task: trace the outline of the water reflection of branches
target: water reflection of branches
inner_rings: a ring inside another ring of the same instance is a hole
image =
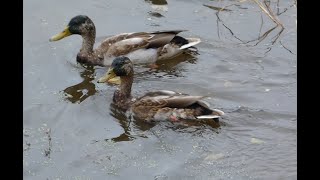
[[[282,14],[288,10],[288,8],[284,8],[284,9],[281,13],[280,10],[279,6],[280,8],[279,4],[280,0],[277,0],[277,14],[278,16]]]
[[[284,30],[284,27],[277,17],[273,12],[270,6],[270,0],[263,0],[263,5],[260,1],[256,0],[253,0],[259,7],[265,15],[266,14],[276,25],[268,30],[262,34],[261,33],[262,27],[264,23],[262,15],[261,16],[261,23],[259,32],[259,36],[255,39],[247,41],[245,41],[236,36],[234,32],[227,26],[219,16],[220,12],[225,11],[227,7],[234,6],[239,6],[238,4],[234,4],[228,5],[222,8],[220,8],[212,6],[204,5],[205,6],[218,11],[216,13],[217,19],[217,32],[219,39],[220,37],[220,31],[219,24],[221,23],[231,34],[234,38],[238,40],[242,43],[244,44],[248,44],[252,42],[257,42],[251,46],[256,46],[261,42],[272,32],[277,28],[280,28],[280,30],[273,38],[272,36],[271,45],[273,45],[277,42],[277,41]],[[277,0],[277,14],[278,16],[286,12],[289,9],[285,8],[282,12],[280,12],[279,7],[279,0]],[[273,46],[271,46],[266,49],[268,49],[266,53],[270,51],[272,47]],[[292,52],[286,48],[284,49],[288,50],[291,54]],[[228,11],[232,11],[230,10],[228,9]]]
[[[217,29],[218,37],[220,38],[219,23],[220,21],[222,25],[227,29],[228,29],[232,36],[243,43],[246,43],[244,41],[239,38],[235,35],[234,34],[232,30],[224,24],[224,22],[220,19],[219,14],[220,11],[219,10],[216,14],[217,18]]]
[[[80,103],[86,99],[87,98],[95,94],[96,93],[95,84],[90,81],[94,80],[94,67],[92,66],[87,66],[83,65],[84,68],[85,66],[85,70],[84,71],[80,73],[80,75],[83,79],[83,81],[81,83],[68,87],[67,88],[63,90],[66,95],[66,99],[73,103]]]
[[[297,55],[294,53],[285,46],[283,45],[281,41],[278,42],[283,46],[281,47],[283,47],[287,50],[292,54]]]

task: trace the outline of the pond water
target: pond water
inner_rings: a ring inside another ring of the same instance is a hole
[[[271,2],[271,8],[285,28],[276,40],[280,27],[273,28],[275,24],[259,7],[254,1],[214,0],[127,0],[86,0],[52,1],[31,0],[24,1],[23,24],[23,126],[23,173],[25,179],[39,180],[72,179],[199,179],[297,179],[297,60],[296,56],[297,34],[296,24],[297,14],[295,1],[284,0]],[[226,114],[221,120],[221,128],[214,128],[207,124],[185,126],[168,122],[163,122],[151,125],[131,119],[110,105],[115,86],[97,83],[97,79],[106,72],[106,68],[86,66],[76,63],[76,55],[81,46],[81,37],[75,35],[56,42],[48,42],[51,36],[61,31],[71,18],[84,13],[94,21],[97,31],[97,46],[105,37],[125,32],[153,31],[158,30],[187,29],[180,36],[201,38],[202,42],[197,45],[199,55],[191,56],[185,55],[163,62],[158,70],[150,71],[144,66],[136,65],[136,75],[133,86],[133,95],[138,96],[148,91],[163,89],[173,90],[190,94],[208,96],[207,101],[215,108],[223,110]],[[256,38],[271,30],[260,42]],[[217,9],[226,6],[217,16]]]

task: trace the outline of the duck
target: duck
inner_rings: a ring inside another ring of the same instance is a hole
[[[104,83],[115,77],[120,77],[121,83],[115,91],[112,100],[112,104],[123,111],[130,111],[135,119],[142,120],[146,122],[168,121],[175,122],[186,121],[190,120],[199,121],[213,120],[217,125],[216,127],[219,127],[219,118],[224,115],[223,111],[216,109],[209,108],[209,103],[203,100],[206,96],[200,96],[190,95],[169,90],[162,90],[147,92],[142,96],[137,98],[133,98],[131,93],[134,77],[133,63],[127,56],[119,56],[114,59],[110,67],[105,75],[98,79],[97,83]]]
[[[184,38],[176,34],[187,30],[169,30],[149,32],[141,32],[123,33],[106,38],[95,50],[94,47],[96,36],[96,30],[95,25],[89,17],[85,15],[77,15],[71,19],[63,31],[51,37],[49,40],[51,42],[60,40],[71,35],[80,35],[83,39],[81,48],[77,55],[76,59],[79,63],[102,66],[109,66],[114,58],[118,56],[125,56],[131,59],[135,63],[149,63],[153,67],[157,66],[154,62],[171,58],[172,58],[182,53],[200,43],[202,41],[198,38]]]

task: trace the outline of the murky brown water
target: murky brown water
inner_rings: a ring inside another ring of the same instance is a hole
[[[253,1],[239,3],[238,1],[180,0],[155,1],[139,0],[98,0],[86,1],[82,0],[58,1],[24,0],[24,59],[23,63],[24,97],[23,101],[24,113],[24,152],[23,156],[24,178],[33,180],[54,179],[211,179],[296,179],[297,171],[297,113],[296,24],[296,8],[293,1],[281,0],[279,6],[279,13],[288,9],[278,17],[284,25],[285,29],[274,45],[270,44],[280,29],[276,28],[256,46],[257,41],[244,45],[241,41],[250,41],[274,27],[274,23],[263,13],[263,24],[260,34],[261,18],[261,11]],[[226,112],[221,129],[215,129],[206,124],[188,127],[164,122],[152,125],[135,121],[109,105],[116,87],[95,82],[107,69],[100,67],[86,67],[76,63],[76,55],[81,45],[81,37],[73,36],[54,43],[48,41],[49,37],[61,31],[71,18],[79,14],[85,14],[92,18],[97,28],[97,40],[101,41],[104,37],[123,32],[146,31],[173,29],[186,29],[190,30],[181,34],[186,37],[199,37],[204,41],[197,46],[200,54],[196,56],[183,56],[167,62],[158,71],[150,72],[146,68],[138,67],[132,94],[139,95],[146,91],[165,88],[191,94],[211,96],[208,100],[212,106],[221,109]],[[223,11],[218,15],[222,21],[217,23],[216,11],[202,4],[219,7],[231,4],[238,4],[226,8],[232,11]],[[271,8],[277,12],[276,3],[271,3]],[[232,31],[233,35],[224,25]]]

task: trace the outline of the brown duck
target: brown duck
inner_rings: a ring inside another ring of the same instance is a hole
[[[208,103],[202,100],[205,96],[193,96],[166,90],[145,93],[145,95],[136,99],[131,97],[131,87],[132,89],[134,71],[133,70],[133,65],[131,61],[128,57],[121,56],[115,58],[106,74],[98,80],[99,84],[105,82],[117,76],[122,80],[118,90],[115,91],[113,97],[113,103],[119,108],[125,110],[132,110],[134,117],[148,122],[166,120],[174,121],[187,120],[198,120],[213,119],[217,123],[219,123],[219,117],[225,113],[221,110],[209,108]]]
[[[83,40],[81,49],[77,55],[77,61],[81,63],[104,66],[110,65],[113,59],[119,56],[124,55],[131,59],[135,63],[148,63],[153,64],[159,60],[171,58],[180,54],[189,48],[201,42],[201,40],[197,38],[185,38],[176,35],[185,30],[171,30],[167,31],[145,32],[124,33],[113,36],[106,39],[95,49],[93,49],[94,47],[96,35],[96,29],[92,20],[88,17],[84,15],[79,15],[74,17],[73,17],[63,31],[52,37],[51,37],[49,41],[57,41],[73,34],[81,35]]]

